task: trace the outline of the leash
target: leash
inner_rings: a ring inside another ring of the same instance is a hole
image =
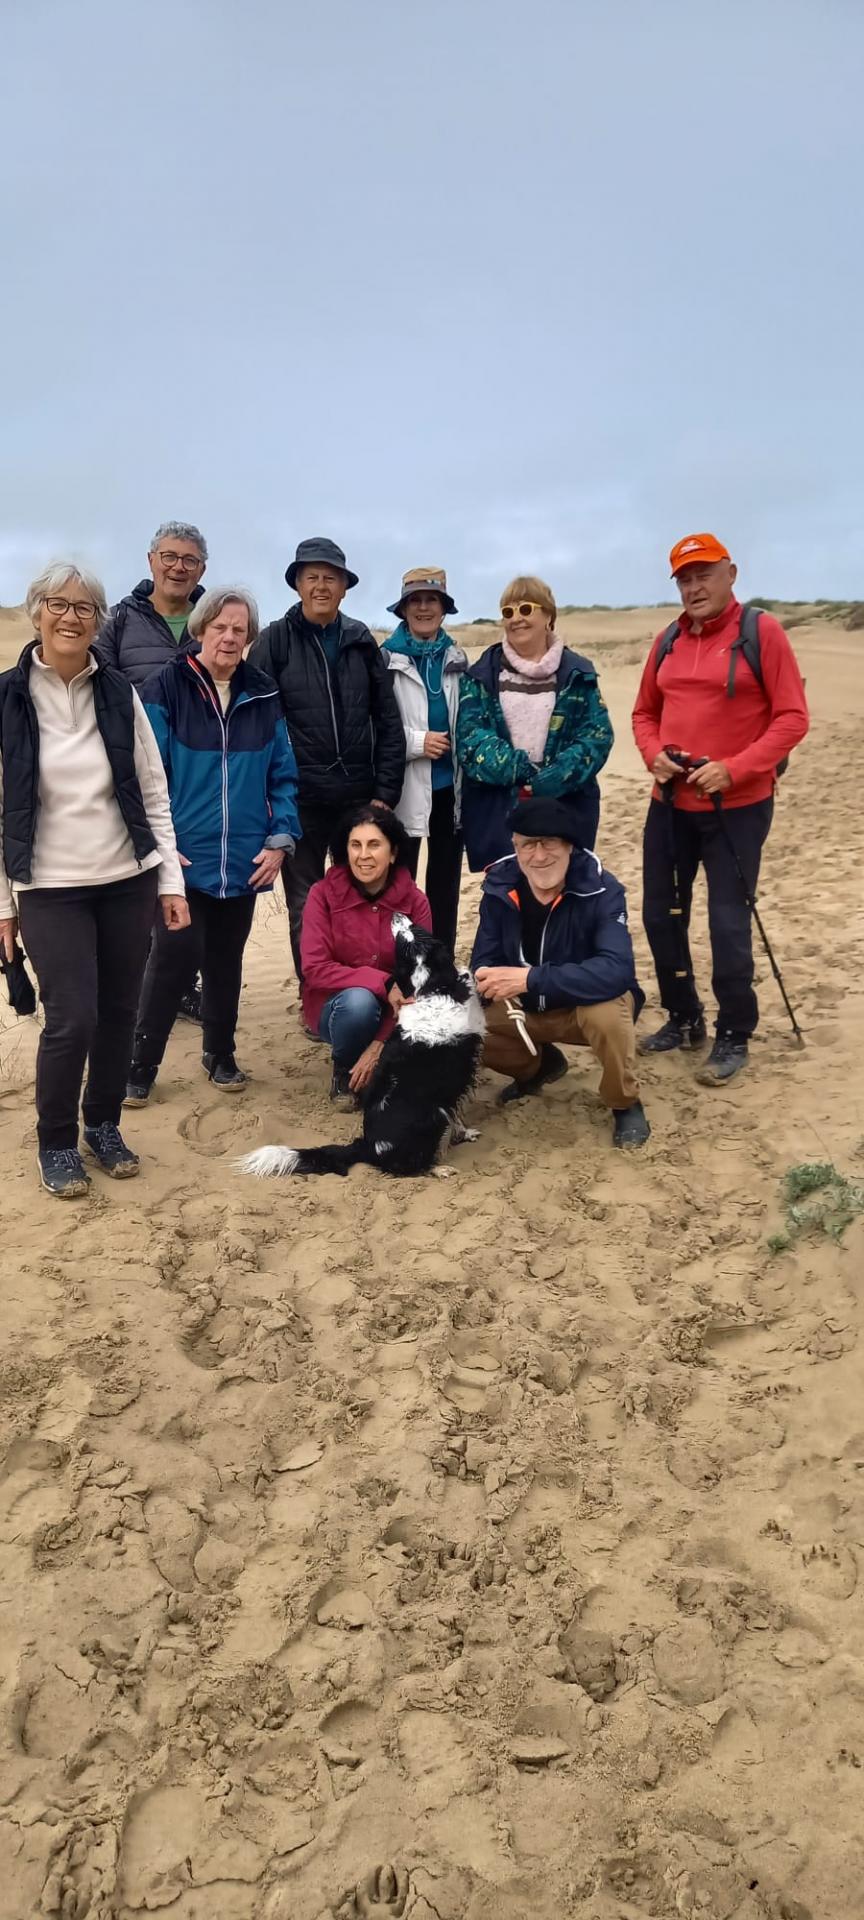
[[[508,999],[503,1002],[506,1009],[508,1018],[514,1022],[527,1049],[532,1056],[537,1057],[538,1049],[528,1033],[523,1009],[514,1001]]]

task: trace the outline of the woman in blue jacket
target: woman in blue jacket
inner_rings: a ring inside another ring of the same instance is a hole
[[[203,1066],[214,1086],[225,1091],[239,1091],[247,1082],[233,1055],[245,950],[259,893],[271,890],[286,854],[292,853],[300,832],[296,801],[297,777],[295,761],[275,683],[243,658],[259,630],[256,603],[243,588],[226,588],[209,591],[197,604],[187,626],[193,649],[162,668],[142,689],[142,698],[162,755],[202,978]],[[143,988],[125,1105],[142,1106],[149,1097],[187,982],[188,970],[157,927]]]

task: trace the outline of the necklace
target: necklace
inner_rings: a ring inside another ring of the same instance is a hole
[[[433,682],[432,676],[435,663],[433,658],[423,661],[421,669],[421,676],[425,681],[428,695],[434,698],[441,695],[443,688],[443,679],[445,659],[445,652],[442,651],[440,662],[439,680],[437,686]]]

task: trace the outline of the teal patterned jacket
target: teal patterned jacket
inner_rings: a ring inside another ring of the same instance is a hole
[[[521,789],[530,786],[532,794],[572,798],[582,846],[593,847],[599,816],[599,790],[596,777],[608,757],[615,739],[610,718],[599,688],[594,665],[565,646],[557,675],[558,689],[541,766],[536,768],[525,753],[512,745],[498,694],[498,684],[503,657],[501,643],[491,646],[463,677],[456,735],[457,755],[463,770],[462,812],[469,866],[475,871],[512,852],[512,840],[505,820]]]

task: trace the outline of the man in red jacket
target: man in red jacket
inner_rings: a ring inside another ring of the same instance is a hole
[[[642,1044],[642,1052],[659,1053],[702,1045],[706,1037],[704,1010],[695,985],[688,935],[693,884],[700,861],[705,869],[713,966],[712,984],[718,1007],[714,1044],[697,1078],[708,1086],[728,1082],[747,1064],[749,1039],[759,1020],[754,989],[751,916],[726,835],[737,852],[751,895],[755,894],[762,849],[771,824],[778,764],[805,736],[809,723],[804,687],[786,632],[769,613],[760,613],[746,652],[742,644],[742,608],[733,593],[736,571],[726,547],[710,533],[688,535],[673,547],[669,562],[684,606],[670,645],[668,630],[656,638],[644,670],[633,714],[634,736],[655,784],[644,833],[643,922],[653,955],[666,1023]],[[671,747],[687,762],[704,760],[704,765],[682,769],[664,750]],[[713,795],[722,799],[722,822]]]

